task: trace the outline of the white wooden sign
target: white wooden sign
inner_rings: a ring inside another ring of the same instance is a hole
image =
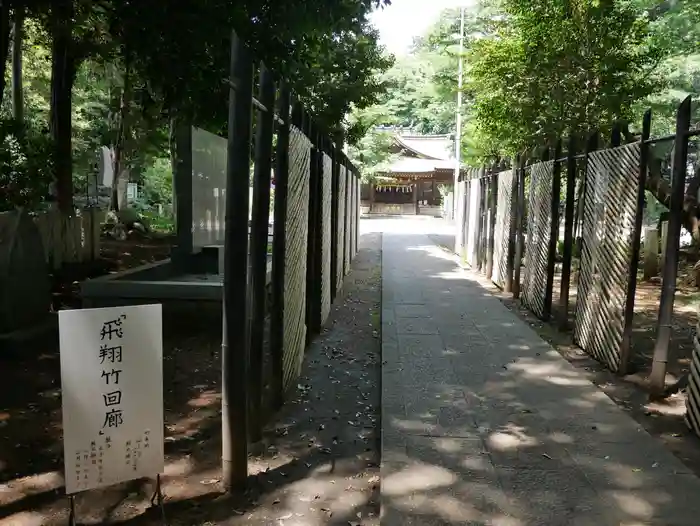
[[[164,444],[162,350],[162,305],[140,305],[124,307],[59,311],[60,351],[64,446],[64,461],[66,493],[71,494],[144,477],[153,477],[164,471]]]

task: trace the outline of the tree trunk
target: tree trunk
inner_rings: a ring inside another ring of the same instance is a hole
[[[11,20],[9,0],[0,0],[0,104],[2,103],[4,92],[5,82],[4,82],[7,65],[7,61],[9,50],[10,38]]]
[[[585,170],[580,169],[580,165],[576,173],[577,182],[576,195],[577,196],[575,214],[574,212],[575,219],[574,223],[573,238],[576,242],[580,236],[579,227],[583,224],[584,210],[583,206],[584,202],[583,189],[584,191],[583,185],[585,174]]]
[[[76,60],[73,52],[72,35],[72,0],[62,0],[53,2],[52,19],[52,66],[51,89],[50,128],[52,138],[54,142],[54,164],[56,183],[56,196],[59,209],[65,213],[73,213],[72,149],[72,89],[76,72]]]
[[[118,212],[120,208],[119,195],[119,183],[122,172],[128,173],[123,167],[124,152],[125,148],[127,124],[127,120],[129,112],[132,92],[131,87],[130,62],[128,52],[125,57],[124,80],[121,93],[118,120],[118,126],[116,139],[114,147],[114,177],[112,197],[112,209]]]
[[[23,81],[23,67],[22,63],[24,12],[23,7],[16,7],[14,11],[12,58],[12,101],[13,117],[17,123],[23,124],[24,120]]]
[[[700,243],[700,222],[698,218],[700,214],[700,207],[698,201],[698,191],[700,187],[700,166],[696,166],[694,175],[687,184],[682,211],[682,225],[691,235],[695,244]],[[671,188],[670,182],[666,181],[662,175],[662,161],[651,154],[649,159],[645,189],[651,193],[661,204],[668,208],[670,204]],[[622,123],[621,132],[626,142],[634,142],[640,138],[631,133],[627,123]]]
[[[682,214],[682,225],[691,235],[695,243],[700,243],[700,221],[698,217],[699,210],[697,193],[700,182],[700,172],[696,169],[695,175],[689,182],[684,199]],[[670,204],[671,186],[669,182],[665,180],[661,174],[660,160],[652,158],[649,162],[648,174],[645,188],[662,204],[668,208]]]
[[[177,172],[178,159],[177,150],[177,133],[178,121],[176,112],[174,110],[170,110],[169,128],[168,141],[171,165],[172,183],[172,204],[173,214],[176,218],[177,210],[177,201],[176,197],[178,189],[177,186],[177,181],[175,175]]]

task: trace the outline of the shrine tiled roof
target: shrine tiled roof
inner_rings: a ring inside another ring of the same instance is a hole
[[[404,135],[398,134],[394,136],[395,141],[398,146],[423,159],[444,160],[448,160],[453,156],[454,142],[448,135]]]
[[[418,158],[403,157],[398,159],[393,163],[387,173],[395,174],[402,173],[413,173],[418,174],[423,173],[428,174],[437,170],[454,169],[454,160],[448,160],[424,159]]]

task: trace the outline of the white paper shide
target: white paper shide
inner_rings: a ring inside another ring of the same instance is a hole
[[[59,312],[65,479],[67,495],[143,477],[154,477],[164,470],[162,342],[162,305],[141,305],[115,308],[68,310]]]

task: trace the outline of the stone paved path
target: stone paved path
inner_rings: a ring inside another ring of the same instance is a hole
[[[382,524],[388,526],[431,525],[558,526],[697,526],[700,522],[700,481],[680,462],[487,291],[457,265],[456,260],[433,244],[425,229],[393,228],[383,236],[382,271],[382,451],[381,482]]]

